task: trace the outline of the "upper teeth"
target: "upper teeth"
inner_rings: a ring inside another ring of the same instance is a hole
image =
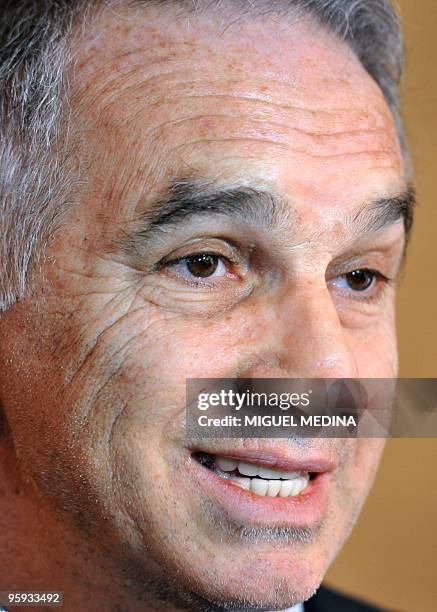
[[[252,478],[247,478],[231,475],[229,478],[244,489],[249,490],[255,494],[263,496],[280,497],[297,496],[305,489],[309,481],[309,476],[308,472],[294,471],[283,471],[223,457],[216,457],[215,460],[216,467],[223,472],[234,472],[237,468],[239,473]]]
[[[216,457],[215,460],[217,467],[226,472],[231,472],[237,469],[241,474],[252,477],[257,476],[266,479],[293,479],[301,476],[302,472],[298,471],[283,471],[242,461],[239,461],[223,457]]]

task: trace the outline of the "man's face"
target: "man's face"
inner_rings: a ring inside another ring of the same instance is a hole
[[[393,285],[404,251],[404,230],[401,218],[380,228],[384,201],[405,192],[402,161],[392,119],[379,89],[347,48],[304,18],[291,25],[261,18],[224,27],[217,19],[198,16],[174,22],[149,11],[135,17],[108,15],[92,26],[96,35],[80,43],[72,103],[75,114],[71,130],[77,143],[84,182],[63,227],[50,245],[49,259],[40,272],[35,298],[18,303],[2,320],[3,398],[20,461],[47,501],[88,538],[91,546],[109,549],[119,570],[128,565],[146,588],[188,600],[259,605],[259,609],[278,609],[310,596],[347,535],[370,487],[383,446],[378,440],[206,440],[195,445],[184,435],[185,380],[192,377],[389,377],[397,375]],[[299,496],[271,497],[245,490],[196,461],[198,451],[266,467],[311,472],[311,481]],[[353,273],[364,268],[378,273]]]

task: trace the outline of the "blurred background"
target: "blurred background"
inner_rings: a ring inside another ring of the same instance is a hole
[[[379,474],[355,530],[326,577],[325,583],[344,591],[361,596],[390,610],[413,612],[437,612],[437,439],[395,439],[388,441]],[[404,275],[398,292],[398,330],[401,377],[437,377],[437,146],[437,2],[433,0],[401,0],[397,3],[403,24],[406,43],[407,60],[403,91],[403,104],[408,142],[413,162],[418,203],[413,234]]]

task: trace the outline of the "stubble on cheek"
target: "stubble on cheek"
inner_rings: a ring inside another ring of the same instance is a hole
[[[376,474],[384,444],[384,439],[359,438],[345,440],[341,439],[335,440],[338,445],[340,459],[340,468],[336,471],[334,483],[335,501],[328,509],[327,522],[336,527],[337,535],[336,548],[333,552],[330,563],[334,559],[353,530],[374,480]]]
[[[4,350],[8,353],[8,416],[18,457],[26,477],[35,484],[46,500],[64,514],[73,519],[82,530],[92,531],[92,524],[101,517],[106,501],[111,499],[111,463],[108,457],[114,427],[129,401],[132,390],[126,377],[126,370],[130,336],[127,329],[108,329],[94,335],[93,324],[84,320],[84,314],[77,301],[43,295],[13,308],[9,322],[17,332]]]

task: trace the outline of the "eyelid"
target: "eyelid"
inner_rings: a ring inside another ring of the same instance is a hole
[[[190,252],[189,254],[178,257],[173,259],[169,259],[168,261],[163,260],[161,265],[166,266],[174,265],[183,261],[201,255],[209,256],[224,260],[230,263],[235,263],[233,260],[222,254],[216,252],[203,250],[198,250],[200,251]]]
[[[386,281],[394,281],[396,277],[391,277],[374,267],[367,265],[358,265],[353,267],[348,268],[345,270],[338,271],[337,273],[327,276],[326,279],[328,281],[347,276],[347,275],[360,270],[363,271],[367,271],[373,274],[380,279]]]
[[[197,278],[194,276],[190,278],[175,272],[168,271],[167,274],[178,281],[183,283],[188,286],[197,289],[203,289],[212,290],[224,286],[224,283],[234,282],[235,283],[242,280],[245,270],[236,271],[227,269],[225,274],[219,276],[201,277]],[[176,266],[182,262],[198,255],[208,255],[216,258],[222,261],[224,266],[233,265],[237,266],[238,263],[223,255],[212,251],[207,251],[203,249],[173,259],[163,260],[158,264],[158,270],[169,269]]]
[[[396,278],[391,278],[377,270],[369,267],[361,266],[361,267],[350,270],[329,280],[334,280],[337,278],[342,278],[356,270],[366,270],[374,274],[378,282],[379,280],[380,287],[372,290],[356,291],[352,289],[348,290],[338,288],[337,291],[343,294],[346,299],[369,304],[376,303],[383,298],[388,288],[394,286],[396,282]]]
[[[350,253],[347,256],[343,255],[334,259],[328,267],[326,277],[331,278],[358,269],[368,269],[378,271],[378,268],[388,266],[392,267],[396,261],[396,275],[400,269],[403,259],[403,250],[398,249],[399,241],[395,243],[381,248],[373,248],[370,250],[362,250]]]
[[[239,252],[238,246],[226,239],[222,238],[201,237],[196,239],[177,248],[170,253],[161,258],[156,267],[183,260],[184,258],[193,257],[200,254],[207,254],[225,259],[233,263],[244,260],[242,256]]]

